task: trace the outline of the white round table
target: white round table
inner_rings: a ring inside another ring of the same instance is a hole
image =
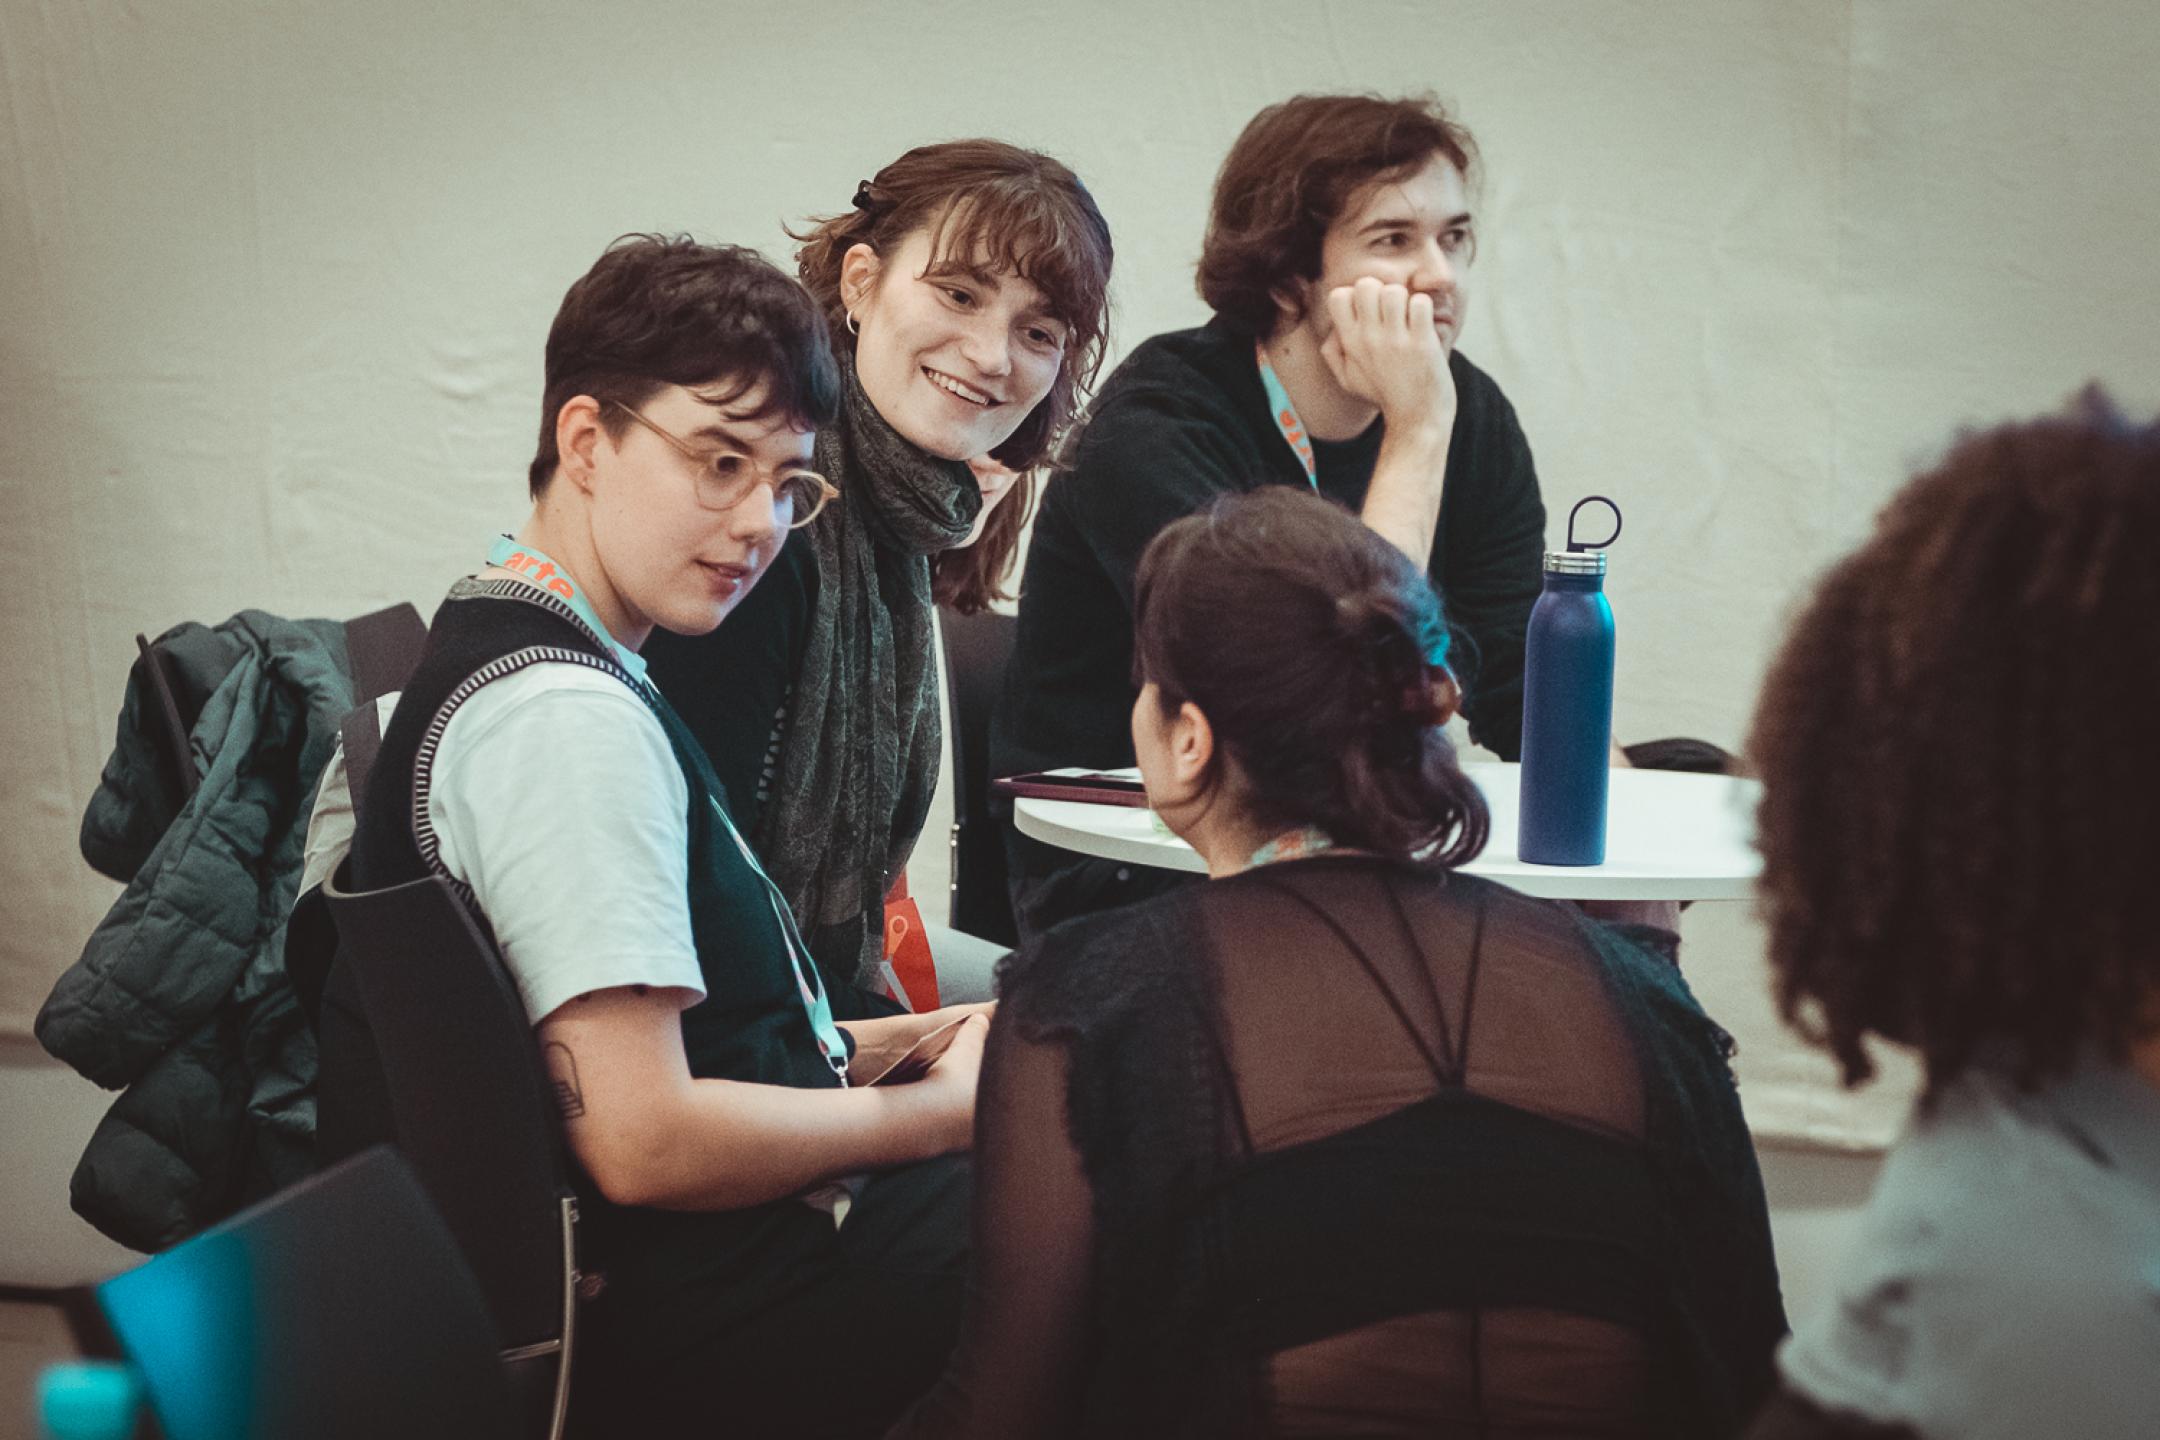
[[[1726,776],[1618,768],[1611,771],[1606,861],[1592,868],[1526,864],[1515,857],[1520,767],[1502,762],[1464,765],[1485,795],[1491,815],[1490,837],[1481,856],[1462,868],[1535,896],[1581,900],[1709,900],[1749,898],[1762,864],[1751,838],[1758,783]],[[1149,810],[1061,800],[1015,799],[1017,829],[1039,841],[1094,857],[1205,874],[1203,860],[1183,841],[1166,831]]]

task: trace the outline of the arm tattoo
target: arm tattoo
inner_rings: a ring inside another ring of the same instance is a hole
[[[586,1111],[574,1056],[567,1046],[558,1041],[551,1041],[544,1046],[544,1061],[553,1084],[556,1100],[563,1119],[570,1120],[583,1116]]]

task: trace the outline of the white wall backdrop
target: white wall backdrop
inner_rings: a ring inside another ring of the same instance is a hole
[[[403,597],[428,606],[522,510],[546,327],[563,289],[617,233],[679,228],[787,254],[781,223],[845,206],[856,182],[910,144],[983,132],[1054,151],[1088,179],[1117,233],[1117,344],[1204,317],[1189,283],[1214,167],[1255,108],[1303,88],[1436,89],[1474,125],[1489,164],[1467,351],[1498,377],[1523,415],[1553,511],[1592,489],[1619,496],[1630,516],[1610,585],[1622,632],[1618,729],[1739,741],[1771,639],[1811,573],[1860,534],[1885,494],[1957,426],[2048,407],[2094,376],[2139,408],[2160,404],[2152,267],[2160,220],[2160,8],[2135,0],[2047,8],[2010,0],[1251,0],[1194,3],[752,5],[701,0],[270,3],[266,0],[0,0],[0,565],[8,597],[0,640],[0,1030],[20,1030],[115,893],[75,853],[75,827],[107,751],[136,632],[255,608],[342,617]],[[1691,917],[1689,974],[1740,1037],[1751,1112],[1762,1132],[1862,1146],[1883,1138],[1899,1104],[1839,1097],[1769,1020],[1756,936],[1741,907],[1703,907]],[[943,831],[934,820],[917,891],[940,893]]]

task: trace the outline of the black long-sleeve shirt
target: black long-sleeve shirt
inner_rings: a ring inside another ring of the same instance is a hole
[[[1133,764],[1130,731],[1133,590],[1141,554],[1160,529],[1226,494],[1269,484],[1306,485],[1305,471],[1274,423],[1249,340],[1217,321],[1198,329],[1161,334],[1133,351],[1106,382],[1066,469],[1054,475],[1046,488],[1024,571],[1016,649],[992,728],[992,773],[1005,775],[1058,766],[1118,767]],[[1490,377],[1457,352],[1449,359],[1459,401],[1428,570],[1455,635],[1449,658],[1465,688],[1465,709],[1473,739],[1508,760],[1520,755],[1524,629],[1540,588],[1545,515],[1529,447],[1510,403]],[[1355,439],[1315,443],[1319,492],[1361,510],[1381,446],[1384,421]],[[1046,858],[1021,846],[1021,872],[1041,876]]]

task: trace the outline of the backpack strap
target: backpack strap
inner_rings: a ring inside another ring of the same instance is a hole
[[[414,838],[424,865],[430,872],[446,881],[476,916],[481,913],[470,888],[450,874],[440,859],[441,844],[428,814],[434,762],[442,739],[456,710],[488,684],[539,663],[566,663],[582,666],[613,676],[644,701],[644,693],[630,675],[613,661],[587,651],[554,646],[528,646],[485,664],[462,681],[438,707],[423,733],[414,761],[411,820]]]

